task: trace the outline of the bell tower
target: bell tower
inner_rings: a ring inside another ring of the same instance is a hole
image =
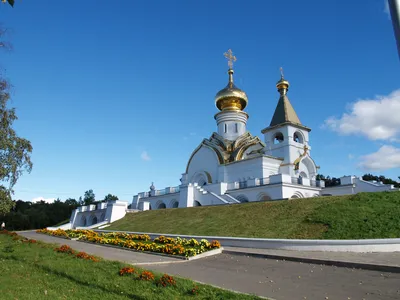
[[[264,140],[266,145],[265,154],[284,159],[280,167],[280,173],[286,174],[295,177],[305,177],[311,179],[315,179],[317,168],[310,156],[309,133],[312,130],[302,124],[287,96],[289,87],[289,83],[284,77],[283,71],[281,67],[281,79],[277,82],[276,86],[280,96],[276,108],[269,126],[261,131],[264,135]]]

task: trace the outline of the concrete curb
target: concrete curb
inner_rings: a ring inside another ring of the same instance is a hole
[[[379,264],[374,264],[354,262],[333,260],[323,259],[309,258],[290,256],[279,255],[256,253],[243,252],[237,251],[227,250],[223,250],[222,253],[234,255],[249,256],[254,257],[289,261],[307,263],[325,265],[341,267],[350,268],[354,268],[374,271],[378,271],[396,273],[400,273],[400,267],[398,266],[383,265]]]

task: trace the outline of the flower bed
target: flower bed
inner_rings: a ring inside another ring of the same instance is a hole
[[[42,229],[36,231],[39,233],[50,234],[48,235],[70,238],[76,238],[80,240],[94,243],[117,246],[132,249],[139,251],[144,251],[160,253],[179,256],[189,257],[197,255],[211,250],[220,248],[221,246],[219,242],[215,240],[211,242],[205,239],[199,241],[195,239],[189,239],[175,238],[160,236],[152,240],[147,234],[141,235],[115,232],[109,233],[98,233],[91,230],[65,230],[60,229],[54,230]]]

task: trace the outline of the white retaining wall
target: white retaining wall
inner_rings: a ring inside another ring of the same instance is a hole
[[[137,234],[148,234],[152,239],[161,235],[169,237],[179,237],[188,239],[193,238],[199,240],[203,239],[212,240],[218,240],[222,246],[229,247],[255,248],[262,249],[278,249],[304,251],[320,251],[343,252],[400,252],[400,238],[392,239],[374,239],[352,240],[308,240],[286,239],[275,239],[253,238],[229,237],[207,236],[195,236],[171,234],[151,233],[137,232],[119,231],[121,232]],[[94,230],[98,232],[115,232],[117,231],[99,230]]]

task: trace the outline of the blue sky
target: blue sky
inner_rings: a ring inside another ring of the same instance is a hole
[[[1,23],[12,30],[9,37],[14,46],[14,52],[1,54],[1,65],[14,86],[12,106],[16,107],[19,120],[14,124],[18,134],[32,141],[34,166],[31,174],[24,174],[15,187],[15,198],[24,200],[77,197],[92,188],[100,201],[108,192],[130,202],[134,194],[147,190],[153,180],[158,189],[177,185],[192,151],[202,140],[216,130],[214,96],[227,82],[227,64],[222,54],[231,47],[238,60],[235,66],[235,83],[248,94],[249,131],[261,137],[261,130],[269,124],[278,99],[275,84],[279,77],[279,67],[283,67],[291,86],[289,97],[303,124],[312,128],[310,139],[313,157],[325,175],[361,175],[368,171],[396,178],[400,175],[400,117],[400,104],[399,63],[392,26],[383,0],[325,1],[316,0],[302,1],[107,1],[103,0],[73,1],[16,1],[15,8],[0,5]]]

